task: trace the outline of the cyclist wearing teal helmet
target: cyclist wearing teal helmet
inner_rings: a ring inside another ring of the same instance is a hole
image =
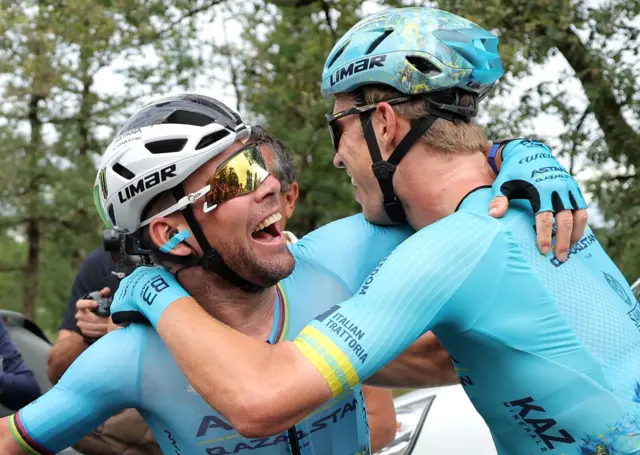
[[[399,222],[406,220],[402,205],[395,194],[392,183],[396,167],[405,155],[439,118],[446,121],[469,122],[477,113],[477,103],[485,97],[504,73],[498,51],[498,40],[495,36],[468,20],[443,11],[424,8],[407,8],[382,12],[361,21],[339,40],[328,57],[323,70],[322,91],[324,96],[346,93],[354,93],[357,103],[354,107],[326,116],[337,153],[341,136],[337,121],[349,115],[359,115],[362,128],[373,163],[373,170],[383,195],[385,211],[392,221]],[[406,103],[424,103],[424,114],[411,121],[411,129],[386,160],[382,160],[371,117],[379,103],[368,103],[364,88],[373,84],[386,87],[391,95],[383,98],[391,105]]]

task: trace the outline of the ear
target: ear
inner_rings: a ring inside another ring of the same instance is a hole
[[[181,230],[189,229],[183,222],[179,222],[171,217],[162,217],[153,220],[149,226],[149,231],[150,237],[156,248],[160,248],[169,241],[171,237]],[[178,256],[187,256],[193,253],[193,251],[185,241],[177,245],[175,248],[171,250],[171,254]]]
[[[402,126],[399,123],[401,119],[390,104],[386,102],[382,102],[378,104],[374,117],[373,115],[374,128],[381,153],[383,159],[387,159],[391,155],[402,138],[397,138]]]
[[[296,202],[299,195],[299,187],[297,182],[293,182],[290,186],[289,190],[285,194],[286,207],[285,208],[285,214],[286,219],[290,219],[293,214],[295,207]]]

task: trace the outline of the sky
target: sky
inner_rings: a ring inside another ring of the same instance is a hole
[[[507,107],[515,107],[520,94],[543,81],[549,81],[559,88],[567,88],[572,94],[572,102],[580,109],[584,109],[588,103],[578,79],[566,76],[574,74],[565,59],[559,53],[546,60],[545,64],[536,66],[529,77],[520,79],[517,87],[512,90],[508,97],[501,97],[500,102]],[[220,45],[225,42],[236,43],[241,39],[241,25],[230,14],[216,14],[213,24],[201,24],[198,38],[210,40]],[[199,92],[219,99],[232,107],[237,108],[237,102],[232,84],[223,82],[229,80],[228,69],[220,68],[213,78],[203,76],[195,81],[195,90]],[[557,138],[564,129],[563,123],[558,116],[551,114],[542,114],[533,119],[531,130],[523,132],[544,139],[553,149],[554,141],[557,145]],[[125,90],[123,79],[113,70],[126,66],[128,62],[114,61],[110,66],[102,69],[95,77],[95,86],[104,88],[104,93],[112,93]],[[583,181],[594,176],[599,171],[577,160],[577,180]],[[589,204],[590,224],[595,225],[602,224],[602,217],[596,207],[591,202],[588,194],[584,194]],[[364,12],[368,14],[380,9],[378,5],[366,1],[363,5]],[[560,163],[569,168],[568,160],[559,157]],[[591,0],[587,2],[596,5],[603,0]],[[147,58],[152,61],[156,56],[150,52]],[[150,101],[150,99],[140,99],[140,105]],[[319,63],[318,68],[318,77],[320,77],[321,67]],[[181,91],[177,88],[175,94]]]

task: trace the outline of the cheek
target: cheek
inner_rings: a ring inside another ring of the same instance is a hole
[[[240,203],[242,198],[238,198],[226,202],[209,213],[203,213],[202,217],[198,217],[202,227],[210,240],[224,241],[228,244],[227,240],[237,239],[245,234],[247,223],[247,207]]]
[[[285,215],[285,210],[286,210],[288,206],[285,194],[281,192],[278,196],[279,206],[280,211],[283,216]]]

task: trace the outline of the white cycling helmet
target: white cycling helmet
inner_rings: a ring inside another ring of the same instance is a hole
[[[238,113],[212,98],[195,94],[182,94],[156,100],[145,106],[125,123],[107,149],[101,161],[94,188],[94,199],[104,224],[122,233],[132,233],[151,220],[141,220],[143,211],[152,199],[161,193],[178,185],[197,169],[230,146],[237,140],[247,140],[251,131],[243,122]]]
[[[170,190],[178,203],[170,211],[181,211],[203,252],[202,256],[176,256],[150,245],[145,246],[159,257],[186,266],[197,266],[216,273],[229,282],[250,292],[259,292],[262,287],[248,281],[229,268],[222,257],[209,243],[190,206],[192,195],[186,196],[181,183],[197,169],[232,145],[236,140],[245,141],[250,137],[250,129],[242,120],[239,114],[213,98],[195,94],[182,94],[159,99],[147,105],[129,119],[109,146],[101,161],[94,189],[94,199],[101,217],[107,226],[125,234],[134,235],[140,240],[140,227],[147,225],[156,217],[167,215],[166,210],[146,220],[141,219],[146,206],[160,193]]]

